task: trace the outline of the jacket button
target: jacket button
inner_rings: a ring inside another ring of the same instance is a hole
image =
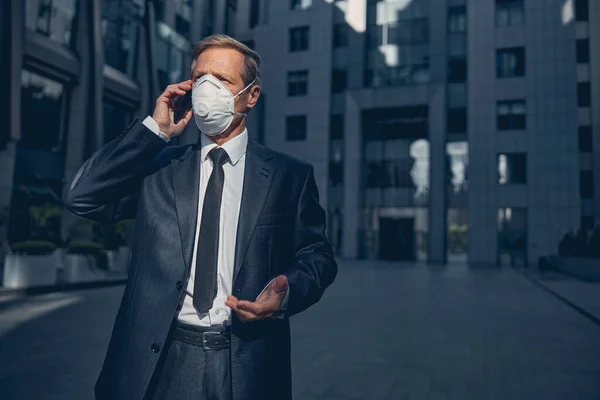
[[[151,350],[153,353],[157,353],[160,352],[161,346],[159,344],[155,343],[151,345]]]
[[[183,285],[182,281],[178,281],[176,284],[176,288],[177,290],[181,290],[183,289]]]

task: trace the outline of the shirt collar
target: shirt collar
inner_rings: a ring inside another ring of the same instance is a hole
[[[247,129],[244,129],[244,131],[235,137],[225,143],[220,147],[225,150],[229,157],[230,162],[232,165],[236,165],[246,151],[248,140],[248,136]],[[205,162],[207,160],[208,154],[213,148],[218,147],[214,141],[204,134],[200,133],[201,137],[200,139],[201,149],[201,162]]]

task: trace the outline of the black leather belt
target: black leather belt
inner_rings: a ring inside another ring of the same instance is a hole
[[[177,321],[173,334],[173,339],[176,340],[193,345],[202,346],[204,350],[217,350],[231,347],[230,346],[230,326],[216,326],[206,327],[189,325]]]

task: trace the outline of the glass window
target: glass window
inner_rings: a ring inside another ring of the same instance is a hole
[[[448,33],[462,33],[466,32],[467,28],[466,13],[466,6],[457,6],[448,8]]]
[[[589,53],[589,39],[577,39],[576,46],[576,52],[577,62],[580,63],[589,63],[590,58]]]
[[[447,213],[447,251],[448,263],[457,262],[464,263],[467,261],[468,245],[468,208],[448,208]]]
[[[591,103],[591,93],[590,82],[581,82],[577,84],[577,90],[578,106],[581,107],[590,107]]]
[[[497,167],[498,175],[498,183],[502,185],[511,184],[525,184],[527,181],[527,159],[525,153],[506,153],[504,154],[499,154]]]
[[[344,135],[344,114],[333,114],[330,118],[330,128],[329,126],[330,138],[332,140],[343,139]]]
[[[527,262],[526,258],[527,240],[527,209],[522,207],[509,207],[498,209],[497,218],[498,261],[499,265],[510,265],[512,266],[523,265]]]
[[[497,101],[497,130],[522,130],[526,129],[526,105],[525,100],[512,100],[508,101]]]
[[[78,2],[75,0],[27,0],[25,4],[26,8],[26,18],[25,23],[27,28],[42,34],[59,43],[68,46],[73,44],[73,33],[74,23]]]
[[[379,46],[383,45],[383,26],[377,25],[372,25],[367,28],[367,49],[377,48]]]
[[[308,70],[302,70],[300,71],[292,71],[288,72],[287,81],[288,92],[288,96],[299,96],[307,94],[308,82]]]
[[[21,74],[21,138],[19,144],[29,148],[43,150],[51,152],[61,152],[64,140],[63,136],[64,130],[65,91],[64,86],[60,83],[24,69]]]
[[[286,140],[293,141],[306,140],[306,115],[297,115],[293,116],[286,116]]]
[[[589,7],[588,0],[575,0],[575,16],[577,21],[588,21],[589,19]]]
[[[429,22],[428,18],[420,18],[415,19],[405,20],[394,23],[387,26],[387,44],[393,44],[401,46],[405,45],[429,43]]]
[[[231,36],[235,36],[235,19],[237,11],[237,0],[227,0],[225,7],[225,25],[224,30],[227,35]]]
[[[260,8],[260,0],[251,0],[250,7],[250,11],[249,26],[251,29],[258,25],[259,20]],[[211,3],[213,2],[208,2]]]
[[[592,170],[582,170],[579,177],[580,185],[580,198],[594,198],[594,175]]]
[[[158,71],[159,82],[159,86],[161,90],[170,84],[180,82],[184,79],[184,76],[189,76],[189,64],[186,60],[186,55],[190,45],[189,41],[164,23],[160,22],[157,25],[156,56],[156,63]]]
[[[520,77],[525,76],[525,47],[516,47],[512,48],[498,49],[496,53],[497,65],[497,77],[501,78],[506,77]]]
[[[309,8],[312,4],[312,0],[291,0],[290,5],[290,9],[293,10],[305,10]]]
[[[448,82],[453,83],[461,83],[466,81],[467,77],[467,63],[466,56],[458,56],[454,57],[451,57],[448,64]]]
[[[134,2],[123,0],[103,0],[103,7],[102,31],[104,44],[105,63],[135,79],[135,69],[138,41],[138,34],[141,17],[143,10]]]
[[[347,69],[333,69],[332,72],[331,91],[335,94],[340,93],[346,90],[347,86]]]
[[[523,24],[524,20],[524,4],[523,0],[496,0],[496,26],[500,26],[517,25]]]
[[[592,126],[581,126],[578,128],[579,144],[579,152],[593,152],[593,143]]]
[[[104,137],[104,144],[116,138],[122,131],[128,127],[131,122],[133,113],[132,110],[120,104],[109,100],[105,100],[103,105]]]
[[[204,3],[203,17],[202,26],[202,36],[205,37],[212,35],[214,32],[215,26],[214,28],[215,20],[215,14],[216,8],[215,10],[216,1],[208,1]]]
[[[428,83],[430,80],[429,69],[429,65],[428,61],[423,63],[410,65],[402,65],[394,67],[384,67],[365,70],[365,79],[364,84],[368,87],[398,86],[402,86]]]
[[[468,116],[466,107],[460,107],[456,108],[448,108],[447,113],[447,131],[450,133],[463,133],[467,132],[467,128],[468,122],[467,123]]]
[[[289,52],[296,52],[308,50],[309,44],[309,29],[308,25],[303,27],[291,28],[289,30]]]
[[[45,251],[50,252],[55,248],[62,245],[61,232],[61,216],[62,212],[60,199],[64,174],[64,135],[66,124],[66,100],[67,94],[65,88],[61,83],[29,71],[21,70],[21,139],[16,145],[13,186],[10,215],[8,223],[8,235],[13,251]]]
[[[448,142],[446,146],[447,162],[447,186],[451,189],[449,199],[451,203],[456,199],[452,197],[466,192],[468,188],[468,178],[467,174],[468,166],[468,152],[469,146],[467,141],[458,141],[456,142]],[[459,204],[462,206],[466,206],[466,202],[465,204]],[[458,206],[458,204],[451,204],[453,206]]]
[[[346,47],[348,44],[348,26],[346,22],[338,23],[333,25],[333,47],[336,48]]]
[[[336,187],[343,184],[343,174],[344,174],[343,170],[344,166],[343,164],[343,160],[330,160],[329,165],[329,183],[330,187]]]

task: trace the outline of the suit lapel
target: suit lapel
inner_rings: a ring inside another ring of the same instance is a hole
[[[197,217],[200,176],[200,153],[197,146],[191,146],[180,158],[171,160],[170,171],[172,178],[178,224],[182,245],[183,257],[185,264],[186,272],[190,270],[192,259]]]
[[[261,214],[275,174],[275,167],[272,154],[253,140],[250,139],[247,146],[243,186],[235,249],[233,283],[233,287],[235,288],[236,279],[240,271],[259,218]]]

